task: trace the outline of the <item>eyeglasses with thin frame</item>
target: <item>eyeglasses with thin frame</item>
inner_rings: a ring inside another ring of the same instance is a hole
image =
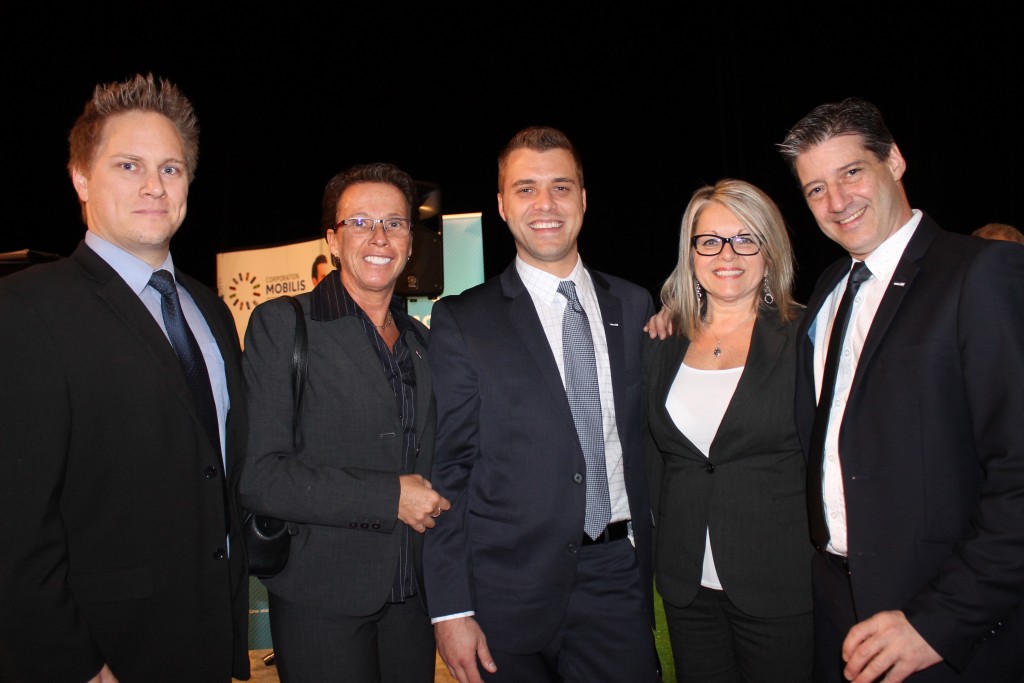
[[[698,254],[706,256],[714,256],[721,253],[726,243],[729,243],[736,255],[749,256],[756,255],[760,250],[760,241],[753,235],[743,233],[730,238],[711,234],[699,234],[692,237],[691,242]]]
[[[412,226],[412,220],[407,218],[390,218],[376,219],[365,217],[355,217],[340,221],[336,224],[335,229],[347,228],[354,235],[364,235],[372,233],[378,223],[382,225],[382,229],[391,237],[404,237],[410,234]]]

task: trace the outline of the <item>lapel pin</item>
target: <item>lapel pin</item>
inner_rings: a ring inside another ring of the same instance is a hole
[[[900,287],[904,287],[906,283],[903,281],[899,281],[897,282],[892,282],[893,286]]]

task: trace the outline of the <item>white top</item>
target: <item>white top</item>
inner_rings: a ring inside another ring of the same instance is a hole
[[[743,366],[720,370],[706,370],[691,368],[682,362],[666,398],[666,409],[676,427],[707,457],[717,431],[734,394],[743,370]],[[701,586],[718,590],[723,588],[717,574],[711,549],[710,532],[707,530]]]

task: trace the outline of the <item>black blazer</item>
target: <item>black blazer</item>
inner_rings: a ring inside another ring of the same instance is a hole
[[[140,299],[108,264],[82,243],[70,258],[24,270],[0,280],[0,361],[3,379],[0,383],[0,537],[5,539],[0,557],[0,680],[88,680],[106,661],[119,680],[227,682],[231,677],[248,678],[248,580],[237,505],[231,492],[231,553],[226,556],[222,489],[215,464],[220,457],[206,436],[181,366],[164,333]],[[237,332],[228,307],[203,285],[178,271],[175,278],[191,293],[217,341],[224,362],[231,407],[227,419],[227,471],[233,483],[244,447],[246,416]]]
[[[547,643],[561,622],[576,573],[585,512],[585,461],[557,366],[531,297],[512,264],[499,276],[461,294],[440,299],[432,309],[431,363],[438,402],[437,450],[431,480],[435,489],[452,501],[452,508],[425,538],[424,566],[431,617],[472,611],[488,639],[510,652],[537,652]],[[645,413],[641,363],[642,328],[654,311],[648,291],[620,279],[591,271],[606,333],[625,478],[641,572],[647,586],[644,597],[653,623],[650,552],[652,522],[644,466]]]
[[[811,609],[810,559],[811,553],[805,499],[805,469],[792,410],[795,372],[795,338],[798,321],[782,324],[773,314],[756,319],[746,362],[737,386],[711,446],[710,458],[704,456],[674,424],[664,404],[690,343],[685,337],[650,341],[645,361],[649,395],[652,500],[656,511],[655,578],[658,591],[669,604],[685,607],[695,598],[700,587],[707,532],[709,528],[716,569],[727,596],[740,610],[758,617],[772,618],[807,612]]]
[[[1024,250],[1018,245],[943,232],[926,214],[905,250],[875,316],[859,360],[839,434],[848,527],[849,561],[855,606],[862,620],[882,610],[903,610],[916,630],[947,661],[920,674],[920,680],[1021,681],[1024,677],[1024,431]],[[797,418],[802,444],[809,442],[815,399],[810,328],[829,293],[849,269],[850,258],[843,258],[823,273],[810,300],[798,343]]]

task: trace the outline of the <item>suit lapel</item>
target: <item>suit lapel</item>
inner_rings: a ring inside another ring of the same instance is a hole
[[[668,396],[690,344],[686,337],[673,337],[667,340],[650,342],[658,345],[655,372],[656,384],[652,388],[653,392],[651,401],[655,416],[653,422],[661,427],[652,433],[661,450],[686,457],[696,461],[705,461],[705,456],[678,428],[668,411],[666,404]]]
[[[340,374],[342,384],[350,384],[371,387],[381,401],[386,401],[385,405],[394,405],[395,395],[384,378],[380,359],[367,340],[361,321],[356,316],[343,316],[335,319],[319,321],[315,320],[310,324],[321,326],[331,340],[326,347],[339,350],[340,366],[337,370]]]
[[[620,299],[612,293],[606,280],[588,269],[593,283],[601,314],[601,320],[606,339],[616,415],[629,415],[628,406],[624,405],[625,398],[625,350],[622,303]]]
[[[505,311],[510,323],[537,367],[542,380],[564,420],[575,431],[575,427],[565,390],[557,365],[532,299],[516,270],[514,261],[501,275],[502,292],[506,298]]]
[[[98,282],[96,294],[123,324],[127,332],[138,339],[142,348],[151,355],[162,376],[190,415],[197,430],[206,433],[196,409],[195,402],[180,362],[167,338],[147,308],[120,276],[100,257],[83,244],[73,255],[88,275]],[[208,439],[203,438],[201,442],[208,443]]]
[[[874,355],[912,286],[914,279],[919,271],[918,263],[934,240],[938,232],[938,227],[927,216],[923,216],[914,234],[904,250],[872,321],[869,331],[859,358],[851,390],[853,392],[859,380],[867,370]]]
[[[710,448],[711,459],[716,462],[722,462],[730,452],[736,452],[736,446],[750,437],[751,420],[756,419],[758,402],[774,396],[775,392],[767,385],[775,372],[776,366],[782,362],[786,335],[777,318],[765,319],[759,316],[755,321],[749,350],[742,373]]]

